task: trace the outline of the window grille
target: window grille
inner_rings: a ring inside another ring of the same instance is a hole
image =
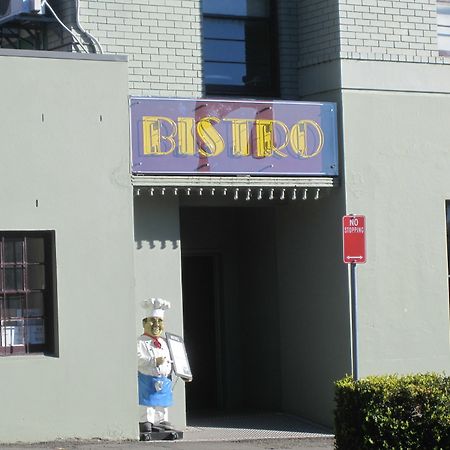
[[[55,310],[54,301],[53,263],[54,259],[54,237],[53,232],[0,232],[0,357],[15,354],[42,353],[53,353],[55,340],[54,317]]]

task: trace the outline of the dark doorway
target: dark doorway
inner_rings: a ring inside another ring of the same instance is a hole
[[[186,402],[188,412],[196,412],[208,410],[214,410],[219,408],[218,376],[217,357],[217,337],[218,331],[216,327],[217,291],[216,280],[218,276],[216,266],[218,257],[210,254],[182,256],[182,280],[184,304],[184,331],[186,346],[193,375],[193,381],[186,384]]]
[[[277,292],[276,237],[275,216],[273,208],[188,207],[180,209],[184,330],[184,335],[194,380],[186,385],[188,421],[206,410],[213,413],[220,410],[228,412],[264,410],[272,411],[279,410],[281,389],[279,356],[280,352]],[[264,367],[264,377],[258,375]],[[278,380],[270,383],[269,388],[266,380]]]

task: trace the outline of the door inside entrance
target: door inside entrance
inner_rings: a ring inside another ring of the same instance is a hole
[[[235,412],[262,410],[276,411],[280,409],[281,395],[280,376],[279,308],[277,297],[277,279],[275,219],[274,209],[261,207],[186,207],[180,209],[184,330],[184,336],[193,375],[193,382],[186,384],[186,402],[188,417],[205,410]]]
[[[194,411],[214,410],[219,408],[219,389],[217,367],[217,337],[216,316],[217,299],[216,294],[215,269],[217,256],[210,254],[194,254],[183,256],[182,261],[182,278],[184,305],[184,331],[186,346],[190,361],[191,369],[195,376],[195,382],[186,384],[186,401],[188,413]]]

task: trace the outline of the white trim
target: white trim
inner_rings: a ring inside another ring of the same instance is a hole
[[[339,185],[339,177],[264,177],[242,176],[174,176],[163,175],[159,176],[131,176],[132,185],[138,187],[228,187],[281,188],[313,187],[322,188],[331,188]]]
[[[252,177],[248,176],[246,177],[238,176],[234,177],[186,176],[178,176],[162,175],[158,176],[136,175],[131,175],[131,184],[134,186],[175,187],[183,187],[187,186],[196,187],[272,187],[276,188],[281,187],[306,187],[331,188],[339,185],[339,179],[336,177]]]

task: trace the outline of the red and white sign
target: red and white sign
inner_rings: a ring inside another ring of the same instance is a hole
[[[344,263],[352,263],[361,264],[366,262],[366,244],[365,240],[366,230],[366,225],[365,216],[357,215],[349,215],[343,217],[343,259]]]

